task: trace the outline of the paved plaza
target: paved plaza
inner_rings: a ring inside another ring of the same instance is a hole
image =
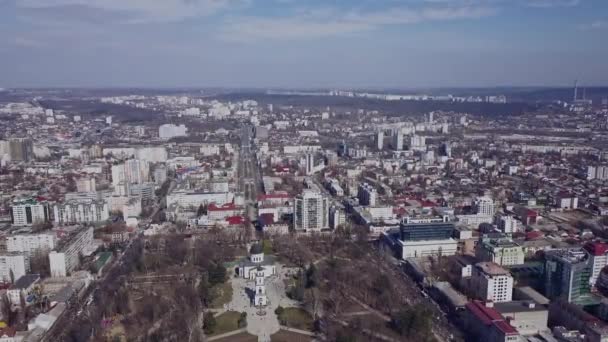
[[[254,284],[254,280],[245,279],[232,275],[231,283],[233,290],[233,296],[231,302],[226,305],[226,309],[243,312],[247,312],[247,332],[254,335],[258,336],[258,341],[263,342],[270,341],[270,336],[280,330],[280,324],[274,311],[279,305],[283,307],[294,307],[298,306],[298,302],[292,300],[287,297],[285,291],[285,286],[283,280],[287,278],[281,265],[277,265],[277,275],[265,278],[266,293],[268,300],[268,305],[263,310],[265,314],[259,315],[259,308],[252,306]]]

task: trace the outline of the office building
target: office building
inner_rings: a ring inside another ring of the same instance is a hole
[[[477,246],[476,255],[479,260],[493,262],[499,265],[503,266],[520,265],[524,264],[525,255],[522,247],[516,243],[509,237],[505,236],[493,237],[487,235],[480,237],[480,241]]]
[[[592,291],[595,287],[600,274],[603,268],[608,265],[608,244],[600,242],[590,242],[586,244],[582,247],[586,250],[589,255],[591,271],[589,281]]]
[[[436,256],[445,256],[456,255],[458,248],[458,242],[453,237],[455,228],[453,223],[447,221],[447,217],[443,217],[405,218],[397,229],[391,229],[382,235],[382,241],[390,247],[397,256],[403,259]]]
[[[499,302],[508,302],[512,300],[513,286],[513,278],[509,272],[496,263],[490,262],[481,262],[474,265],[471,281],[472,290],[478,298],[484,301]]]
[[[13,225],[18,226],[30,226],[43,223],[50,221],[50,208],[48,203],[36,201],[35,199],[30,199],[26,200],[14,201],[11,207],[11,213]]]
[[[298,231],[318,231],[329,228],[329,199],[316,191],[305,189],[300,196],[297,196],[294,201],[294,229]]]
[[[591,289],[590,283],[592,268],[589,255],[583,248],[575,248],[573,249],[558,249],[545,252],[545,294],[550,300],[561,299],[566,301],[575,303],[583,301],[588,295]]]
[[[5,282],[3,283],[13,282],[28,273],[30,269],[30,263],[28,255],[21,252],[1,253],[0,256],[0,281]]]
[[[80,201],[67,201],[63,203],[57,203],[54,207],[54,220],[59,224],[88,223],[92,223],[105,221],[109,219],[109,211],[107,202],[96,200],[84,200]]]
[[[50,270],[52,277],[64,277],[70,275],[80,263],[80,259],[79,255],[86,255],[91,248],[93,240],[93,227],[88,227],[80,230],[59,243],[57,249],[53,251],[49,254]]]

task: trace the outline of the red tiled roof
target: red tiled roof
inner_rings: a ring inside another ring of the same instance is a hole
[[[590,242],[586,244],[585,243],[584,247],[589,253],[595,256],[599,256],[604,255],[608,252],[608,244],[600,242]]]
[[[517,334],[518,334],[518,331],[507,322],[504,320],[500,321],[498,321],[494,322],[494,325],[502,332],[506,335]]]
[[[473,301],[466,304],[466,308],[480,321],[486,326],[493,325],[503,333],[503,334],[508,335],[518,334],[517,330],[508,323],[504,318],[496,309],[488,307],[479,301]]]
[[[227,221],[229,225],[237,225],[242,224],[246,221],[245,220],[242,216],[232,216],[226,218],[226,223]]]
[[[526,240],[533,240],[538,239],[543,237],[544,235],[542,232],[538,231],[532,231],[525,234],[526,236]]]

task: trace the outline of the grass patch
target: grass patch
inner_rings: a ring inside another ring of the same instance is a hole
[[[308,342],[313,341],[313,338],[309,336],[304,335],[293,332],[282,330],[281,330],[276,333],[270,336],[271,340],[271,342]]]
[[[216,317],[215,316],[216,321],[216,325],[211,336],[224,334],[225,333],[240,329],[238,323],[241,313],[234,311],[226,311],[226,312]]]
[[[221,308],[232,300],[233,290],[230,281],[225,282],[225,283],[217,285],[210,289],[212,290],[214,295],[214,299],[211,303],[211,308]]]
[[[314,322],[312,316],[306,311],[300,308],[284,308],[284,310],[278,315],[278,319],[281,324],[292,328],[310,331],[312,331],[314,327]]]
[[[273,254],[274,251],[271,240],[263,240],[263,250],[264,254],[270,255],[268,254]]]
[[[258,341],[258,337],[247,333],[241,333],[233,335],[232,335],[228,337],[222,338],[215,340],[217,342],[256,342]]]

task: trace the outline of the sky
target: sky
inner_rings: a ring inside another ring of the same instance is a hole
[[[0,87],[218,87],[303,88],[396,88],[528,86],[570,86],[577,80],[584,85],[608,85],[608,1],[604,0],[0,0]]]

